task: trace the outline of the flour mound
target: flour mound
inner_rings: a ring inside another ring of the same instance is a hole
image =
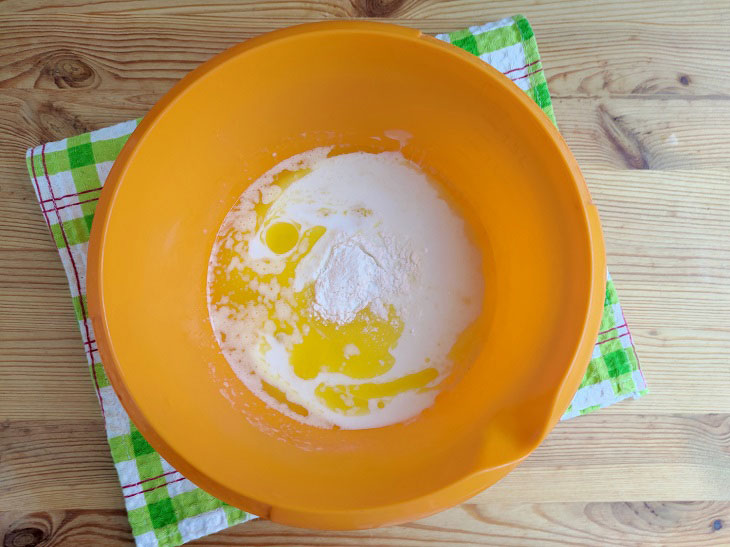
[[[326,258],[316,275],[314,309],[322,319],[342,324],[352,321],[358,312],[370,306],[371,310],[383,318],[387,318],[387,305],[396,304],[408,284],[419,272],[411,250],[405,244],[399,244],[391,237],[378,234],[373,237],[342,237],[332,245]]]

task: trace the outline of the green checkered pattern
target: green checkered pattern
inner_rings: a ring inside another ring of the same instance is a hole
[[[86,300],[86,257],[91,226],[100,191],[112,164],[139,121],[134,120],[108,128],[37,147],[27,152],[27,166],[47,223],[58,249],[68,277],[74,309],[80,328],[95,387],[102,407],[111,454],[121,482],[124,499],[134,537],[139,547],[175,546],[256,517],[226,504],[198,488],[171,466],[150,446],[131,421],[121,405],[106,376],[97,348]]]
[[[531,97],[542,109],[549,118],[555,123],[553,108],[537,46],[533,31],[527,19],[519,15],[499,21],[446,34],[440,34],[436,37],[477,56],[502,72]]]
[[[113,162],[140,120],[133,120],[107,128],[36,147],[27,151],[28,170],[45,218],[57,247],[68,277],[74,309],[79,323],[91,373],[104,416],[111,453],[120,478],[124,498],[135,540],[140,547],[157,546],[173,547],[255,517],[221,502],[198,488],[173,468],[153,449],[136,428],[122,407],[105,374],[98,352],[86,302],[86,258],[90,231],[99,194]],[[647,391],[634,348],[612,281],[609,276],[600,334],[585,377],[564,418],[584,414],[628,397],[637,397]],[[438,36],[442,40],[449,42],[479,57],[501,71],[530,96],[554,122],[553,109],[532,29],[525,18],[516,16],[498,22]]]

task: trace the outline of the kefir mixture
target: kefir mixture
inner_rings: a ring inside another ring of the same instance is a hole
[[[380,427],[407,420],[430,406],[447,379],[475,342],[468,328],[480,316],[483,288],[480,254],[470,237],[464,221],[428,176],[398,152],[330,154],[330,148],[320,148],[285,160],[250,186],[225,218],[212,252],[208,276],[208,304],[212,325],[221,350],[241,381],[267,404],[294,419],[318,427],[352,429]]]

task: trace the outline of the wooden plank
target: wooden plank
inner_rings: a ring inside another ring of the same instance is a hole
[[[20,509],[34,510],[57,509],[69,507],[115,509],[124,508],[121,490],[106,440],[102,417],[95,420],[33,421],[0,421],[0,477],[0,510]]]
[[[552,95],[560,98],[583,97],[601,98],[618,96],[637,99],[652,97],[703,97],[728,100],[728,74],[719,74],[718,68],[727,65],[723,45],[719,49],[711,40],[700,36],[695,27],[657,25],[649,21],[640,22],[614,21],[591,21],[556,23],[544,23],[538,18],[534,23],[536,37]],[[730,40],[727,35],[721,40]]]
[[[258,520],[236,526],[214,535],[186,544],[192,547],[211,547],[228,545],[270,547],[294,545],[302,547],[324,545],[390,546],[517,545],[533,544],[586,545],[624,545],[640,542],[665,545],[719,545],[729,542],[730,502],[648,502],[618,503],[565,503],[543,504],[511,503],[470,503],[417,522],[373,530],[328,532],[289,528],[266,521]],[[0,512],[0,535],[8,546],[57,545],[103,545],[109,547],[127,547],[133,539],[123,510],[58,510],[27,513],[19,511]]]
[[[26,16],[7,16],[2,19],[5,32],[0,40],[6,61],[0,68],[0,86],[7,88],[130,90],[142,91],[157,87],[157,82],[173,83],[198,64],[218,52],[244,39],[299,20],[247,18],[238,22],[233,13],[220,20],[207,15],[169,18],[58,15],[49,20]],[[691,25],[663,26],[648,21],[572,20],[551,21],[536,16],[533,21],[553,93],[557,96],[646,96],[671,95],[727,97],[729,76],[721,69],[730,37],[723,34],[697,32]],[[427,32],[435,33],[454,28],[430,19],[411,22]],[[462,24],[468,26],[485,19],[473,18]],[[707,25],[718,24],[707,15]]]
[[[35,330],[12,330],[0,322],[0,354],[2,358],[0,369],[0,384],[2,391],[0,398],[0,420],[41,418],[49,422],[72,419],[95,420],[101,417],[99,406],[94,390],[77,326],[73,320],[73,312],[69,311],[61,324],[67,324],[65,329],[40,328]]]
[[[688,98],[641,100],[613,98],[600,100],[577,98],[556,98],[554,102],[555,111],[561,131],[582,169],[616,168],[665,170],[670,169],[730,168],[730,144],[719,141],[730,118],[730,101],[701,99],[697,101]]]
[[[221,20],[208,16],[155,18],[150,16],[116,18],[112,16],[58,15],[50,19],[15,15],[0,18],[4,31],[0,46],[6,61],[0,65],[0,87],[19,89],[82,89],[144,91],[166,89],[201,62],[236,43],[266,31],[301,21],[251,18],[237,21],[234,15]],[[637,97],[678,96],[728,98],[729,75],[721,69],[730,40],[726,34],[697,32],[693,26],[661,26],[647,21],[639,22],[602,20],[549,22],[537,17],[533,21],[552,92],[557,97],[587,97],[626,96]],[[453,23],[430,20],[403,21],[431,33],[454,29]],[[461,24],[467,26],[490,19],[476,17]]]
[[[212,19],[253,18],[263,21],[295,19],[295,20],[361,16],[398,18],[425,21],[436,19],[459,22],[476,18],[490,21],[516,13],[522,13],[553,23],[568,21],[647,21],[672,25],[712,24],[728,20],[727,4],[722,0],[704,0],[701,9],[685,10],[676,9],[685,6],[681,1],[653,0],[631,3],[620,0],[604,0],[598,5],[591,0],[574,0],[568,3],[560,0],[533,1],[503,0],[497,3],[487,3],[480,0],[384,0],[380,1],[358,0],[297,1],[289,0],[269,0],[265,3],[258,0],[186,0],[177,2],[134,0],[124,0],[112,2],[90,2],[86,0],[52,0],[36,5],[19,0],[5,0],[4,9],[9,13],[21,13],[41,18],[59,14],[102,14],[106,16],[119,15],[142,15],[149,18],[180,15],[189,16],[204,15]]]
[[[707,500],[730,501],[730,414],[700,415],[612,415],[601,412],[558,424],[544,443],[516,470],[496,485],[475,497],[471,502],[480,504],[513,502],[532,503],[604,501],[681,500],[694,501]],[[105,439],[102,422],[98,420],[6,421],[0,427],[1,481],[0,486],[0,510],[16,509],[26,511],[54,510],[72,507],[80,509],[117,509],[123,507],[121,493]]]
[[[238,42],[276,28],[301,21],[246,19],[239,21],[233,16],[220,21],[207,15],[169,18],[59,15],[50,20],[18,15],[1,18],[5,33],[0,39],[6,61],[0,67],[0,87],[19,89],[82,89],[143,91],[158,90],[161,83],[169,86],[204,60]],[[552,91],[556,97],[653,96],[701,96],[727,99],[730,75],[721,70],[730,39],[726,34],[697,32],[693,26],[660,26],[647,21],[546,21],[538,17],[533,22]],[[453,23],[430,20],[401,21],[431,34],[454,29]],[[467,26],[490,19],[476,17],[461,24]]]
[[[611,271],[638,349],[638,353],[651,393],[641,400],[607,409],[601,412],[674,412],[678,411],[711,412],[729,408],[730,372],[727,350],[730,345],[730,244],[727,235],[730,231],[730,171],[720,170],[708,177],[705,171],[675,171],[657,172],[655,176],[641,176],[637,173],[586,170],[585,174],[601,213]]]

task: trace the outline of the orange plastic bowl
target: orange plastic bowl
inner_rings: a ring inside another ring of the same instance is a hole
[[[408,28],[365,22],[329,22],[294,27],[249,40],[213,58],[183,79],[146,116],[116,160],[102,193],[93,226],[88,260],[89,305],[104,366],[117,394],[140,431],[161,455],[197,485],[228,503],[277,522],[304,527],[342,529],[373,527],[416,519],[461,502],[502,478],[538,445],[565,410],[584,373],[597,334],[603,303],[605,258],[598,217],[576,163],[558,132],[534,103],[509,80],[473,56]],[[228,210],[249,183],[282,159],[319,146],[388,147],[390,129],[411,134],[403,155],[446,177],[453,192],[471,204],[489,242],[484,245],[485,313],[489,319],[479,354],[464,377],[413,422],[369,430],[324,430],[302,425],[270,409],[243,386],[220,353],[209,322],[206,303],[206,270],[215,235]]]

